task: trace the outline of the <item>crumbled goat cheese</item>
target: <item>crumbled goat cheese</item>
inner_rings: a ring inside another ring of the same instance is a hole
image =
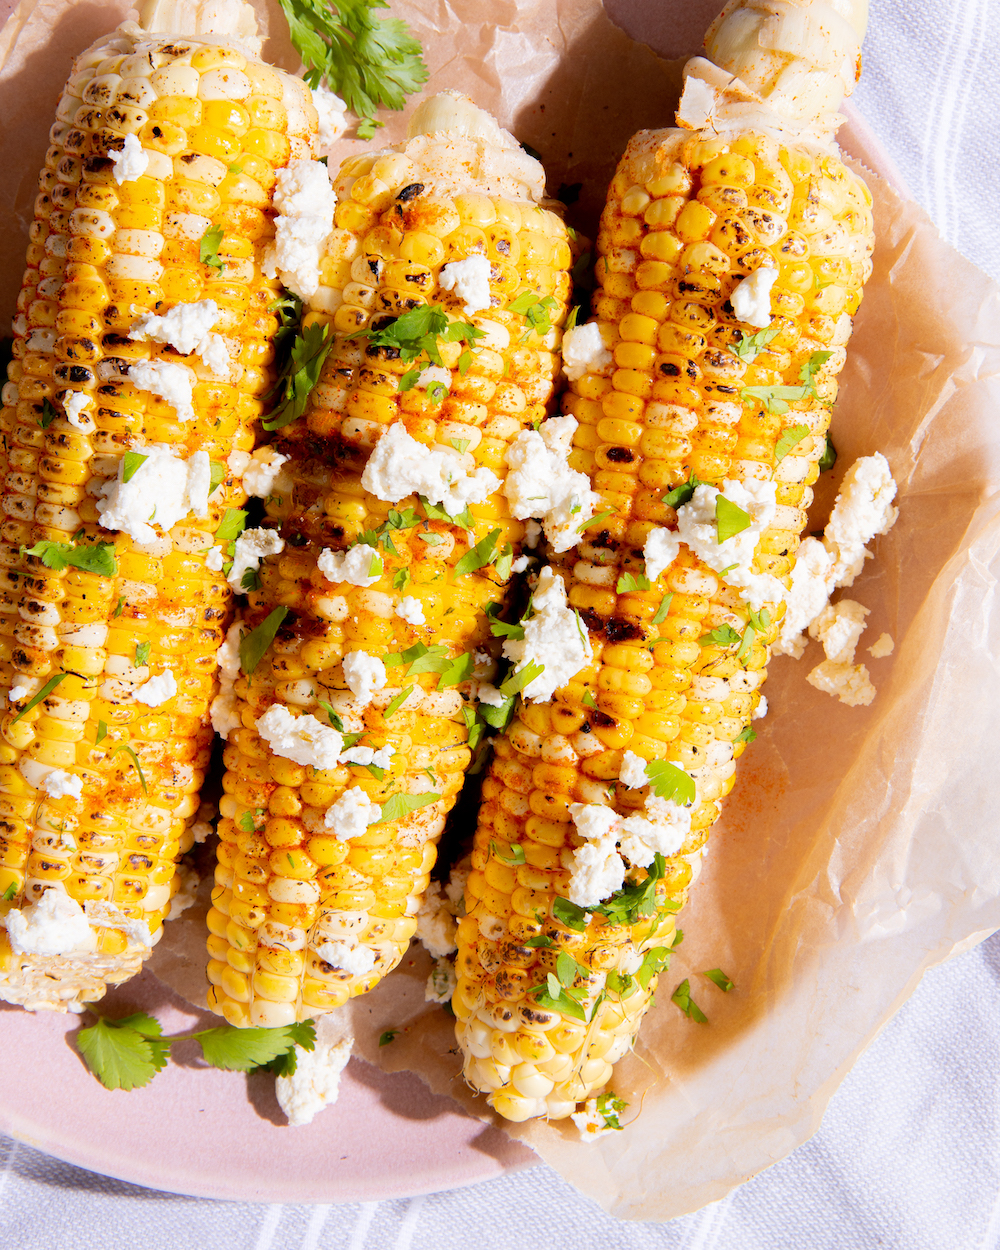
[[[731,297],[731,303],[736,317],[741,321],[758,328],[765,328],[771,324],[771,290],[778,276],[778,269],[770,267],[763,267],[757,269],[736,286]]]
[[[293,1075],[276,1077],[275,1088],[277,1099],[291,1126],[302,1126],[310,1123],[317,1113],[337,1100],[341,1075],[350,1057],[353,1038],[340,1036],[344,1026],[334,1014],[319,1017],[316,1023],[317,1036],[314,1049],[310,1051],[296,1045],[296,1068]]]
[[[343,748],[343,738],[339,732],[308,714],[293,716],[286,706],[275,703],[255,722],[258,733],[268,744],[274,754],[320,770],[330,769],[335,766]]]
[[[619,1131],[612,1126],[609,1126],[605,1116],[597,1109],[597,1098],[587,1100],[582,1111],[571,1113],[570,1117],[580,1134],[582,1140],[591,1142],[609,1133]]]
[[[352,788],[345,791],[326,811],[324,818],[325,827],[331,830],[338,839],[345,841],[362,835],[368,827],[381,819],[381,806],[373,802],[367,793],[359,788]]]
[[[547,701],[593,659],[593,651],[589,637],[577,614],[568,607],[563,578],[547,567],[541,571],[532,601],[533,615],[523,623],[524,639],[505,639],[503,646],[504,657],[515,661],[514,674],[518,673],[530,663],[542,664],[544,670],[522,690],[522,696],[534,702]]]
[[[82,797],[83,778],[60,769],[54,769],[45,775],[40,788],[54,798],[72,797],[76,800]]]
[[[525,527],[524,545],[532,551],[536,549],[543,533],[542,526],[535,519],[527,519]]]
[[[387,743],[382,749],[375,749],[368,746],[356,745],[341,753],[339,758],[339,762],[365,767],[372,765],[384,769],[391,768],[391,759],[395,752],[395,747]]]
[[[207,516],[211,468],[207,451],[197,451],[187,461],[177,456],[164,443],[130,449],[146,457],[125,483],[125,455],[119,460],[117,478],[101,486],[96,508],[103,528],[127,533],[139,545],[153,542],[157,536],[151,525],[154,521],[165,533],[191,512],[200,517]]]
[[[441,268],[438,281],[440,289],[454,292],[456,297],[463,301],[463,310],[468,316],[489,308],[491,304],[490,279],[491,263],[485,255],[474,255],[462,260],[446,264]]]
[[[126,182],[135,181],[145,173],[150,163],[150,156],[143,149],[135,134],[126,134],[122,150],[109,150],[108,155],[113,163],[113,176],[119,187]]]
[[[827,604],[809,626],[809,635],[823,645],[827,659],[839,664],[852,664],[860,637],[866,627],[865,620],[870,611],[852,599],[844,599],[835,604]]]
[[[882,633],[873,645],[868,650],[869,654],[875,659],[882,658],[892,654],[894,650],[894,642],[891,636],[887,633]]]
[[[281,553],[286,545],[276,530],[254,528],[245,530],[235,541],[233,562],[227,578],[230,585],[237,591],[243,590],[243,579],[246,572],[259,570],[262,559],[267,556]]]
[[[375,953],[369,948],[362,946],[352,946],[343,942],[327,941],[316,947],[316,952],[327,964],[353,975],[363,975],[371,971],[376,961]]]
[[[136,701],[152,707],[158,707],[177,694],[178,688],[174,674],[169,668],[161,674],[150,678],[137,689],[134,696]]]
[[[604,838],[587,842],[573,852],[573,867],[568,889],[568,895],[571,902],[582,908],[594,907],[622,888],[626,869],[613,838]]]
[[[680,539],[677,533],[663,527],[657,527],[648,534],[643,553],[645,561],[646,576],[654,583],[661,573],[673,563],[679,553]]]
[[[214,831],[212,824],[206,820],[198,820],[193,823],[191,827],[191,832],[194,844],[203,844]]]
[[[562,344],[563,367],[567,377],[571,381],[579,380],[586,372],[603,373],[613,362],[612,353],[606,349],[597,323],[592,322],[581,326],[573,327],[564,334]]]
[[[318,115],[318,143],[321,148],[329,148],[345,130],[347,105],[341,98],[321,85],[312,88],[312,101]]]
[[[205,557],[205,565],[208,570],[215,572],[221,572],[225,563],[221,545],[214,545],[207,549]]]
[[[428,978],[425,989],[425,1001],[430,1003],[443,1004],[450,1002],[457,987],[457,976],[454,964],[449,959],[439,958],[436,962]]]
[[[623,755],[622,766],[618,777],[628,788],[641,788],[649,784],[649,780],[646,770],[647,761],[630,750],[626,750]]]
[[[381,660],[362,651],[350,651],[344,657],[342,663],[345,681],[362,708],[367,707],[370,703],[374,693],[383,689],[387,683],[387,675],[385,665]]]
[[[573,803],[568,806],[577,832],[582,837],[588,839],[602,839],[608,836],[618,828],[619,817],[613,808],[600,804]]]
[[[506,698],[498,688],[487,682],[480,682],[476,687],[474,696],[479,703],[494,707],[501,707],[506,703]]]
[[[455,905],[447,894],[443,892],[440,882],[431,880],[417,913],[416,936],[432,956],[439,959],[457,951]]]
[[[178,421],[187,422],[194,420],[193,395],[195,376],[188,366],[156,360],[136,362],[130,366],[126,375],[128,379],[138,390],[147,391],[164,399],[167,404],[174,407]]]
[[[195,903],[200,880],[198,873],[192,868],[183,863],[177,865],[175,878],[178,882],[178,890],[171,896],[169,910],[164,920],[175,920]]]
[[[214,300],[206,299],[197,302],[179,303],[163,315],[145,314],[132,325],[128,337],[133,340],[152,341],[170,345],[181,355],[198,354],[206,366],[217,378],[228,379],[231,373],[229,350],[221,335],[210,333],[220,318],[220,308]]]
[[[265,499],[278,491],[290,491],[294,484],[288,474],[282,471],[282,466],[289,460],[288,456],[279,453],[268,447],[256,449],[242,473],[243,486],[249,496]]]
[[[24,699],[32,697],[41,688],[36,680],[22,675],[16,675],[8,693],[8,700],[12,702],[19,702]]]
[[[840,664],[830,660],[826,660],[812,670],[807,676],[807,681],[817,689],[829,694],[837,696],[841,702],[849,706],[868,706],[874,699],[876,691],[870,680],[870,676],[865,665]]]
[[[81,413],[90,406],[90,397],[84,392],[69,392],[64,395],[63,404],[68,423],[78,429],[85,430],[89,428],[88,423],[81,420]]]
[[[253,457],[250,453],[237,449],[230,453],[226,461],[227,466],[232,474],[236,477],[241,477]]]
[[[334,583],[347,583],[365,588],[370,587],[379,581],[383,572],[383,561],[375,549],[360,543],[344,552],[335,552],[329,549],[324,549],[319,556],[317,563],[319,569],[328,580]]]
[[[262,268],[267,277],[280,277],[282,284],[305,301],[314,295],[320,284],[320,266],[325,244],[332,231],[337,202],[326,166],[318,161],[293,160],[286,168],[279,170],[274,195],[275,217],[275,243],[267,248]]]
[[[656,853],[669,857],[676,853],[690,834],[691,824],[691,810],[670,800],[650,795],[645,802],[646,816],[634,815],[621,820],[620,852],[634,866],[645,867],[652,863]]]
[[[586,474],[570,469],[568,462],[573,436],[578,424],[574,416],[552,417],[543,422],[539,430],[522,431],[507,450],[506,461],[510,470],[503,488],[513,517],[522,520],[531,517],[542,518],[545,533],[555,552],[565,552],[581,540],[581,526],[592,518],[601,497],[590,489],[590,480]]]
[[[751,718],[753,720],[763,719],[767,715],[769,708],[766,696],[761,696],[758,705],[753,711]]]
[[[512,573],[519,574],[525,572],[528,568],[531,562],[531,557],[522,554],[512,562]]]
[[[724,479],[721,490],[704,484],[696,487],[692,499],[677,510],[679,539],[701,560],[718,573],[725,571],[724,582],[744,592],[751,609],[758,610],[768,603],[779,603],[786,593],[784,585],[772,575],[753,573],[752,565],[758,542],[776,514],[776,483],[755,481],[743,483]],[[748,527],[720,543],[716,516],[717,500],[720,494],[748,515],[751,523]]]
[[[385,502],[396,503],[411,495],[420,494],[454,514],[460,513],[469,503],[481,503],[500,487],[500,481],[489,469],[480,468],[468,473],[466,465],[473,462],[471,455],[464,455],[449,447],[428,447],[411,437],[402,422],[396,422],[381,436],[369,458],[362,475],[363,488]]]
[[[149,947],[153,946],[153,939],[146,922],[130,918],[116,904],[102,900],[89,900],[85,907],[85,913],[90,924],[99,928],[112,928],[122,930],[130,943]]]
[[[93,952],[97,947],[97,939],[81,905],[62,890],[49,887],[36,903],[30,904],[21,910],[11,909],[6,916],[6,926],[11,949],[15,954],[60,955]]]
[[[394,607],[394,614],[413,626],[425,624],[426,619],[421,601],[412,596],[403,596]]]
[[[799,547],[780,635],[772,649],[775,654],[790,654],[800,658],[806,645],[803,633],[822,610],[834,589],[850,587],[872,553],[866,547],[877,536],[887,533],[897,518],[899,510],[891,505],[897,490],[887,461],[880,452],[860,459],[848,470],[822,539],[805,538]]]
[[[242,726],[235,690],[235,681],[240,671],[239,649],[242,636],[242,625],[237,621],[230,627],[227,636],[218,653],[220,688],[210,707],[210,714],[214,731],[224,739],[228,739],[229,733]]]

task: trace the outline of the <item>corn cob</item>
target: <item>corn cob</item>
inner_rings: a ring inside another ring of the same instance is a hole
[[[277,168],[309,153],[316,120],[305,84],[262,65],[253,47],[255,24],[250,6],[147,6],[145,29],[129,22],[81,55],[63,92],[39,184],[1,418],[7,455],[0,529],[0,685],[4,707],[0,719],[0,889],[6,929],[0,936],[0,998],[62,1011],[135,974],[162,930],[178,854],[186,845],[212,743],[208,712],[232,594],[208,555],[224,512],[247,498],[226,458],[252,447],[263,396],[271,384],[277,282],[262,277],[259,261],[273,230],[268,214]],[[190,18],[189,37],[175,34],[175,20]]]
[[[265,532],[279,549],[265,557],[241,627],[251,638],[283,608],[289,612],[251,677],[237,662],[233,633],[230,672],[235,684],[221,695],[215,720],[228,734],[217,882],[209,918],[209,1003],[233,1025],[274,1026],[328,1012],[373,986],[398,962],[410,941],[446,814],[454,803],[470,760],[469,733],[480,683],[496,672],[487,607],[501,605],[526,526],[512,516],[501,489],[511,444],[551,409],[559,329],[567,310],[571,250],[561,217],[542,204],[542,169],[470,101],[446,93],[420,106],[402,150],[355,158],[339,171],[335,223],[302,328],[332,326],[330,352],[306,413],[283,428],[272,446],[286,483],[266,500]],[[403,317],[437,308],[436,364],[379,341],[378,330],[402,336]],[[446,268],[469,260],[489,286],[473,293]],[[473,341],[449,341],[443,325],[474,327]],[[357,740],[355,763],[334,724]],[[312,745],[295,747],[295,735],[304,733]]]
[[[577,551],[551,558],[592,640],[593,660],[547,702],[525,702],[500,741],[486,781],[458,935],[457,989],[452,1000],[467,1080],[505,1118],[566,1117],[609,1080],[614,1062],[630,1049],[672,946],[675,922],[747,740],[780,619],[852,324],[871,265],[871,198],[865,186],[815,134],[816,118],[793,113],[799,97],[830,107],[829,75],[812,91],[824,58],[838,71],[852,57],[783,44],[757,2],[728,6],[707,45],[726,73],[701,58],[692,65],[682,113],[701,110],[700,128],[639,133],[629,145],[612,182],[598,237],[596,320],[564,343],[571,388],[563,406],[578,422],[570,465],[589,474],[609,516],[590,528]],[[744,511],[752,565],[734,564],[715,487]],[[819,13],[849,49],[861,36],[824,6],[803,4],[810,22]],[[685,521],[700,510],[701,535]],[[706,108],[705,81],[719,89]]]

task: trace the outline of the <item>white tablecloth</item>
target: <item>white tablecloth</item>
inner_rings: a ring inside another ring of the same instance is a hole
[[[845,1079],[815,1137],[784,1160],[707,1209],[665,1225],[637,1224],[614,1220],[543,1165],[470,1188],[408,1200],[343,1206],[254,1205],[181,1198],[120,1183],[63,1163],[0,1137],[0,1250],[126,1250],[342,1250],[509,1250],[648,1250],[994,1250],[1000,1239],[1000,936],[996,936],[931,973]],[[864,79],[853,99],[882,141],[906,183],[950,243],[994,277],[1000,279],[997,239],[1000,199],[1000,87],[994,68],[1000,61],[999,0],[872,0]]]

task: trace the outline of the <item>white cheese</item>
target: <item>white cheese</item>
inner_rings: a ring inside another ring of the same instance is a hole
[[[825,606],[834,587],[833,572],[837,560],[818,538],[807,537],[800,543],[791,577],[791,586],[786,595],[786,612],[781,624],[781,632],[772,647],[773,654],[789,654],[800,659],[808,643],[804,631]]]
[[[778,276],[778,269],[770,267],[763,267],[757,269],[736,286],[731,297],[731,303],[736,317],[741,321],[758,328],[765,328],[771,324],[771,290]]]
[[[128,379],[138,390],[150,392],[164,399],[166,403],[174,407],[178,421],[185,422],[194,420],[193,389],[196,378],[188,366],[156,360],[136,362],[130,366],[126,375]]]
[[[606,349],[598,324],[593,321],[582,326],[573,327],[564,334],[562,344],[563,365],[567,378],[571,381],[579,380],[586,372],[603,373],[614,363],[612,353]]]
[[[250,453],[237,449],[230,453],[226,461],[227,466],[234,476],[241,477],[253,457]]]
[[[238,592],[243,590],[243,579],[246,572],[259,570],[262,559],[269,555],[280,554],[284,549],[285,543],[276,530],[259,528],[245,530],[235,541],[233,562],[227,579],[230,585]]]
[[[416,916],[417,923],[416,936],[432,956],[439,959],[457,951],[455,912],[455,905],[449,896],[443,892],[439,882],[432,880],[429,884]]]
[[[394,607],[394,614],[413,626],[425,624],[426,619],[421,601],[413,596],[403,596]]]
[[[101,900],[89,900],[85,907],[86,916],[91,925],[100,928],[111,928],[123,930],[130,943],[151,947],[154,941],[147,924],[143,921],[133,919],[128,916],[114,903]]]
[[[436,962],[428,978],[425,989],[425,1001],[430,1003],[443,1004],[450,1002],[457,987],[457,978],[455,966],[449,959],[439,958]]]
[[[205,565],[208,570],[215,572],[221,572],[224,565],[224,560],[221,545],[215,545],[208,548],[205,557]]]
[[[525,528],[524,545],[532,551],[536,549],[541,538],[543,530],[541,525],[535,519],[530,519],[526,521]]]
[[[395,752],[395,747],[387,743],[383,748],[379,749],[361,745],[356,745],[341,753],[338,762],[352,764],[362,767],[367,767],[374,764],[378,768],[387,769],[391,767],[391,759]]]
[[[531,562],[531,557],[523,554],[513,561],[512,566],[512,573],[519,574],[527,571]]]
[[[573,867],[568,889],[568,896],[571,902],[582,908],[594,907],[622,888],[626,870],[624,862],[618,852],[613,838],[602,838],[585,843],[573,852]]]
[[[212,824],[206,820],[198,820],[193,823],[191,827],[191,833],[195,844],[203,844],[214,831]]]
[[[276,1077],[275,1088],[277,1099],[291,1126],[301,1126],[311,1123],[317,1113],[337,1100],[341,1075],[350,1057],[353,1042],[350,1037],[334,1040],[332,1033],[343,1026],[332,1016],[321,1016],[317,1022],[317,1036],[314,1049],[310,1051],[296,1045],[296,1070],[291,1076]]]
[[[612,1126],[609,1126],[605,1116],[598,1110],[596,1098],[587,1100],[582,1111],[571,1113],[570,1117],[580,1134],[581,1139],[588,1142],[592,1142],[609,1133],[619,1131]]]
[[[134,696],[136,701],[152,707],[158,707],[176,695],[178,688],[174,674],[170,669],[166,669],[162,674],[150,678],[137,689]]]
[[[293,716],[285,705],[275,703],[255,722],[257,730],[274,754],[320,770],[326,770],[334,767],[343,748],[343,738],[339,732],[308,714]]]
[[[207,452],[197,451],[187,461],[176,456],[166,444],[155,444],[130,449],[147,458],[132,474],[128,482],[123,481],[126,464],[124,455],[119,461],[117,477],[101,487],[96,505],[102,528],[126,533],[140,545],[153,542],[157,536],[152,526],[153,521],[164,531],[168,531],[191,511],[197,516],[207,516],[210,463]]]
[[[577,832],[582,837],[588,839],[604,839],[617,830],[619,817],[613,808],[600,804],[571,803],[568,807]]]
[[[47,773],[43,780],[40,788],[54,798],[71,797],[75,799],[81,798],[83,782],[81,777],[60,769],[54,769]]]
[[[756,720],[766,717],[769,709],[766,696],[761,696],[758,705],[753,711],[751,719]]]
[[[491,304],[490,279],[491,263],[485,255],[474,255],[462,260],[446,264],[441,268],[438,281],[441,290],[454,292],[456,297],[463,301],[464,312],[469,316],[489,308]]]
[[[90,428],[91,422],[81,420],[81,414],[90,406],[90,397],[84,392],[66,392],[63,398],[63,405],[69,424],[80,430],[86,430]]]
[[[891,636],[887,633],[883,632],[873,645],[867,650],[873,659],[883,658],[893,653],[895,644]]]
[[[514,674],[518,673],[530,663],[542,664],[544,670],[523,688],[522,697],[539,703],[549,699],[593,659],[593,651],[588,634],[577,614],[568,607],[563,578],[547,567],[541,571],[532,601],[533,615],[523,623],[524,639],[505,639],[503,646],[504,657],[515,661]]]
[[[574,416],[552,417],[543,422],[539,430],[522,431],[507,450],[506,461],[510,470],[503,488],[513,517],[523,520],[532,517],[542,518],[545,533],[555,552],[567,551],[581,540],[580,526],[592,518],[601,497],[590,489],[590,480],[586,474],[570,469],[568,462],[573,436],[578,424]]]
[[[94,952],[97,946],[96,936],[80,904],[60,889],[48,888],[36,903],[30,904],[21,910],[11,909],[6,916],[7,935],[14,954],[61,955]]]
[[[278,453],[268,446],[256,450],[242,472],[243,486],[249,496],[265,499],[278,491],[290,492],[294,484],[288,473],[282,471],[282,466],[289,460],[288,456]]]
[[[327,963],[352,975],[363,975],[371,971],[376,961],[375,953],[369,948],[362,946],[352,946],[343,942],[327,941],[316,947],[316,953]]]
[[[31,697],[42,687],[37,680],[19,674],[15,677],[8,693],[8,700],[12,702],[18,702]]]
[[[449,447],[428,447],[410,436],[402,422],[396,422],[381,436],[366,465],[362,477],[363,488],[385,502],[396,503],[413,494],[420,494],[454,514],[460,513],[469,503],[480,503],[501,486],[500,480],[487,468],[478,468],[470,473],[467,466],[475,462],[468,453],[464,455]]]
[[[362,835],[368,827],[381,819],[381,808],[379,804],[374,803],[366,792],[360,788],[355,787],[345,791],[326,811],[324,818],[325,827],[333,832],[335,836],[343,842]]]
[[[642,788],[649,784],[649,780],[646,770],[647,761],[630,750],[626,750],[623,755],[622,764],[618,779],[630,788]]]
[[[807,676],[807,681],[817,689],[829,694],[837,696],[841,702],[849,706],[868,706],[874,699],[876,691],[870,680],[868,669],[864,665],[841,664],[827,659],[812,670]]]
[[[381,660],[361,650],[348,652],[343,659],[342,664],[345,681],[363,709],[370,704],[373,694],[386,686],[387,680],[386,668]]]
[[[325,244],[332,231],[337,202],[326,166],[318,161],[294,160],[286,167],[279,170],[274,195],[275,217],[275,242],[266,252],[263,270],[267,277],[280,277],[282,284],[305,301],[314,295],[320,284],[320,265]]]
[[[622,854],[633,866],[645,867],[652,863],[656,853],[669,857],[676,853],[690,834],[691,824],[691,810],[672,801],[649,795],[645,802],[646,816],[636,815],[624,818],[621,823],[620,849]]]
[[[857,645],[866,626],[865,620],[870,611],[852,599],[843,599],[835,604],[827,604],[809,626],[809,635],[823,644],[827,659],[839,664],[853,664]]]
[[[334,583],[345,583],[362,587],[370,587],[379,581],[383,572],[383,560],[374,548],[360,543],[343,552],[335,552],[329,549],[324,549],[319,556],[317,563],[319,569],[328,580]]]
[[[132,325],[128,338],[141,341],[152,341],[169,345],[182,355],[199,354],[203,362],[217,378],[228,379],[230,375],[230,360],[228,347],[222,336],[210,333],[222,314],[218,305],[212,298],[196,302],[179,303],[163,315],[145,314]]]
[[[658,526],[648,534],[643,552],[645,561],[646,576],[654,583],[664,570],[670,566],[679,554],[680,538],[677,532]]]
[[[220,688],[211,705],[210,712],[213,728],[223,739],[228,739],[229,733],[242,726],[235,690],[235,681],[240,671],[239,647],[242,637],[242,624],[237,622],[230,627],[227,636],[218,653]]]
[[[341,98],[321,85],[312,88],[312,101],[318,115],[318,141],[321,148],[329,148],[345,130],[347,105]]]
[[[476,687],[474,696],[479,703],[494,707],[502,707],[507,700],[498,688],[487,682],[480,682]]]
[[[196,903],[198,887],[200,882],[199,874],[192,868],[182,863],[177,866],[175,877],[178,882],[178,890],[171,896],[169,910],[164,920],[174,920]]]
[[[119,150],[109,150],[108,155],[114,165],[113,176],[119,186],[127,182],[135,181],[145,173],[150,163],[150,156],[143,149],[136,135],[130,133],[125,136],[123,148]]]

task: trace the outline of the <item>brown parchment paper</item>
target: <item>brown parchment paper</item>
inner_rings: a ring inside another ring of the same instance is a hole
[[[631,1103],[626,1131],[585,1145],[570,1124],[505,1125],[463,1086],[450,1018],[422,999],[430,961],[417,943],[386,983],[349,1007],[359,1054],[386,1069],[411,1068],[431,1086],[529,1145],[571,1182],[620,1217],[662,1220],[696,1209],[787,1154],[816,1130],[828,1100],[859,1054],[912,992],[925,970],[1000,928],[1000,862],[991,760],[1000,715],[1000,617],[995,600],[1000,558],[1000,289],[944,243],[925,215],[877,176],[869,176],[879,237],[873,274],[859,315],[832,427],[841,461],[814,505],[820,525],[842,471],[860,455],[883,450],[899,484],[900,519],[849,594],[873,610],[858,658],[867,661],[879,693],[871,708],[848,709],[806,684],[805,674],[823,655],[814,643],[802,661],[773,660],[766,692],[772,709],[743,760],[692,901],[680,920],[686,934],[633,1054],[617,1064],[614,1089]],[[564,0],[543,6],[470,0],[396,0],[426,50],[432,89],[465,89],[546,159],[551,189],[582,183],[570,220],[591,229],[613,166],[633,129],[671,121],[681,61],[663,63],[609,20],[597,0]],[[12,309],[23,262],[24,232],[56,99],[74,53],[126,13],[124,4],[25,0],[0,34],[0,205],[7,228],[0,239],[0,312]],[[716,3],[667,0],[653,12],[640,0],[608,0],[617,21],[678,57],[694,50]],[[170,926],[151,963],[158,975],[194,1002],[203,1002],[203,905]],[[699,1027],[673,1007],[669,994],[684,977],[712,1023]],[[885,630],[897,641],[893,657],[872,662],[863,650]],[[288,40],[275,37],[264,50],[272,62],[295,67]],[[725,996],[698,973],[720,965],[737,986]],[[383,133],[387,143],[401,136],[404,120],[394,116]],[[275,5],[259,9],[273,31],[283,30]],[[402,1030],[393,1044],[379,1048],[378,1037],[388,1027]],[[853,147],[871,161],[873,149],[860,131]],[[331,163],[361,145],[339,141]]]

